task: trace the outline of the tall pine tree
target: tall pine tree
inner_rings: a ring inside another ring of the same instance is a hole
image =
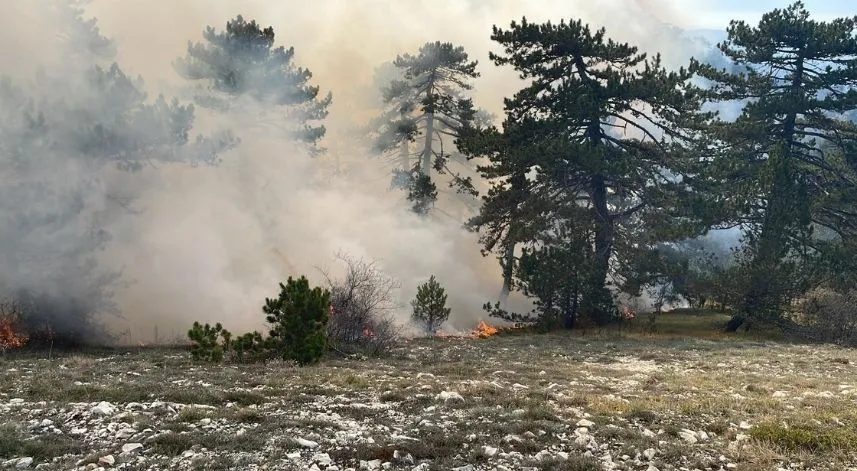
[[[380,151],[397,153],[399,163],[394,173],[393,186],[409,189],[409,199],[413,202],[415,211],[424,214],[429,210],[437,197],[436,185],[431,176],[433,169],[439,173],[450,174],[459,187],[472,192],[471,182],[447,166],[453,150],[449,148],[463,128],[471,126],[476,116],[472,101],[464,95],[472,88],[471,80],[480,76],[476,71],[477,61],[470,61],[463,47],[437,41],[424,44],[416,55],[406,54],[398,56],[393,64],[401,76],[390,81],[383,89],[384,112],[377,122],[376,145]],[[415,153],[411,151],[410,144],[419,140],[418,149]]]
[[[857,130],[843,115],[857,107],[857,41],[854,18],[841,18],[826,22],[812,20],[803,3],[795,2],[788,7],[766,13],[755,28],[742,21],[731,21],[727,39],[718,47],[735,65],[728,70],[702,66],[699,74],[712,82],[711,97],[715,102],[744,106],[740,115],[734,122],[720,123],[714,127],[719,153],[711,168],[713,177],[722,185],[722,201],[735,212],[726,222],[745,230],[744,267],[748,282],[731,329],[736,329],[747,318],[768,322],[781,320],[782,312],[796,295],[808,288],[815,276],[807,269],[815,265],[825,243],[816,237],[815,229],[818,225],[831,229],[841,238],[853,237],[857,214],[845,195],[854,191],[854,161],[843,157],[854,155]]]
[[[496,65],[512,65],[530,84],[505,102],[506,116],[503,131],[469,132],[459,142],[469,155],[487,157],[491,163],[481,170],[486,177],[497,179],[480,216],[473,220],[475,228],[487,228],[503,241],[501,251],[508,259],[511,245],[536,242],[538,231],[521,231],[529,224],[552,233],[554,222],[580,213],[571,209],[584,207],[585,223],[569,224],[582,230],[591,227],[585,239],[570,236],[567,240],[583,245],[587,256],[587,277],[578,291],[582,316],[599,324],[609,322],[614,308],[607,284],[618,263],[631,259],[629,252],[649,248],[658,242],[691,235],[699,228],[689,213],[686,202],[693,200],[691,189],[697,171],[696,161],[683,146],[694,140],[701,118],[697,91],[688,85],[690,70],[665,71],[658,55],[650,59],[633,46],[617,43],[605,37],[605,29],[594,31],[580,21],[533,24],[524,19],[519,23],[513,22],[509,30],[494,27],[492,39],[503,46],[504,54],[490,54]],[[506,220],[503,230],[493,225]]]

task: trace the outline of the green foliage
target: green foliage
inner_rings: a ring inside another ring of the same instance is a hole
[[[472,88],[470,81],[480,75],[476,71],[477,61],[471,61],[462,47],[440,42],[428,42],[421,47],[417,54],[406,54],[398,56],[393,63],[392,79],[385,80],[382,89],[383,112],[371,125],[375,148],[397,160],[397,167],[393,171],[392,187],[409,189],[408,200],[414,203],[414,211],[422,215],[429,211],[437,195],[431,176],[432,168],[441,174],[449,174],[460,192],[476,196],[469,177],[464,177],[449,167],[450,158],[454,156],[454,147],[450,141],[476,122],[477,114],[471,99],[464,94]],[[420,138],[420,151],[412,153],[409,146]]]
[[[273,325],[270,331],[270,345],[283,359],[294,361],[301,365],[317,362],[323,355],[327,346],[327,326],[331,312],[331,292],[318,287],[310,288],[308,280],[303,276],[296,280],[290,276],[285,284],[280,283],[280,295],[276,298],[266,298],[263,310],[269,323]]]
[[[580,312],[599,325],[616,318],[616,310],[607,283],[612,273],[611,260],[628,261],[634,251],[697,234],[706,227],[691,212],[699,202],[689,183],[700,169],[692,150],[701,134],[701,124],[710,117],[699,112],[700,93],[688,83],[693,70],[665,71],[658,55],[650,59],[631,45],[616,43],[606,38],[604,29],[593,31],[580,21],[534,24],[524,20],[512,23],[509,31],[495,27],[491,38],[503,47],[503,54],[490,54],[496,65],[511,65],[529,85],[506,101],[506,119],[502,129],[472,130],[462,135],[456,144],[469,157],[484,157],[489,163],[478,170],[493,184],[479,215],[469,225],[486,235],[482,240],[486,251],[500,252],[507,275],[515,245],[537,246],[559,226],[577,227],[575,237],[550,242],[553,250],[561,250],[581,263],[580,275],[586,277],[574,290],[580,298]],[[544,297],[557,290],[542,285],[530,291]],[[541,261],[531,255],[530,266],[550,260],[545,255]],[[517,273],[535,276],[534,268]],[[628,133],[613,133],[616,128],[628,128]],[[566,299],[576,298],[566,286]]]
[[[228,109],[231,105],[229,101],[241,97],[247,97],[267,105],[287,106],[290,118],[297,120],[301,124],[290,132],[292,137],[314,145],[325,133],[324,125],[313,125],[327,116],[332,97],[330,93],[324,98],[319,98],[319,87],[308,84],[312,76],[309,70],[296,66],[294,62],[294,48],[274,47],[275,37],[273,27],[262,28],[255,20],[247,21],[239,15],[227,22],[225,31],[218,32],[210,26],[202,33],[206,43],[189,43],[186,57],[178,59],[175,63],[176,70],[187,80],[203,80],[215,91],[225,95],[225,99],[212,95],[201,97],[198,101],[208,106]]]
[[[741,315],[765,322],[779,322],[795,297],[820,281],[815,274],[815,264],[837,244],[824,243],[817,235],[818,228],[834,234],[833,239],[848,240],[856,234],[857,214],[853,210],[853,198],[857,176],[846,155],[853,155],[857,137],[857,127],[840,113],[857,108],[857,91],[853,87],[857,72],[853,58],[857,52],[857,19],[842,18],[824,22],[812,20],[802,1],[765,13],[756,27],[741,21],[732,21],[728,29],[728,39],[718,47],[734,65],[729,71],[701,64],[698,73],[713,84],[708,96],[711,101],[735,105],[747,99],[736,121],[714,123],[711,163],[705,175],[723,211],[722,222],[725,226],[742,225],[745,229],[743,271],[747,274],[741,299],[735,306]]]
[[[231,343],[231,351],[230,353],[234,355],[234,359],[239,362],[258,362],[266,360],[269,355],[266,341],[259,332],[255,331],[251,333],[246,333],[234,339]]]
[[[231,333],[223,328],[221,324],[217,323],[213,326],[207,323],[203,325],[198,322],[194,322],[193,326],[188,332],[189,339],[193,342],[191,346],[191,355],[195,360],[213,362],[219,362],[223,360],[225,351],[231,347]]]
[[[412,316],[413,320],[422,325],[426,333],[433,333],[448,319],[451,312],[450,308],[446,307],[447,295],[444,289],[437,280],[433,274],[428,281],[418,287],[417,293],[415,298],[411,303],[413,309]]]
[[[437,199],[438,192],[435,184],[428,175],[417,173],[413,173],[410,177],[407,199],[412,203],[412,208],[415,213],[424,215],[428,213],[434,205]]]

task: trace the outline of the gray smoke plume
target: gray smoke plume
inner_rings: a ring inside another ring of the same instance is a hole
[[[370,0],[363,2],[317,1],[312,8],[265,0],[92,1],[40,0],[30,2],[5,2],[0,8],[0,71],[11,79],[0,87],[0,166],[2,170],[2,288],[8,293],[25,287],[54,300],[66,300],[63,309],[52,309],[58,319],[74,319],[64,308],[97,313],[125,341],[151,341],[156,328],[161,338],[181,336],[193,321],[223,321],[227,328],[239,332],[262,328],[261,304],[286,276],[305,274],[316,284],[323,281],[317,268],[337,269],[333,255],[338,251],[374,260],[401,283],[399,319],[405,320],[417,285],[434,273],[448,290],[453,311],[450,328],[470,329],[483,314],[481,304],[496,300],[502,282],[497,260],[480,256],[475,236],[460,228],[468,212],[452,205],[425,219],[412,215],[401,193],[388,191],[389,173],[383,162],[368,157],[368,146],[357,132],[379,111],[369,94],[377,67],[432,40],[460,43],[481,65],[473,96],[477,106],[502,117],[502,99],[521,87],[514,72],[488,63],[491,27],[526,17],[533,22],[575,17],[607,27],[609,36],[664,55],[665,63],[676,68],[712,46],[668,23],[682,24],[682,14],[661,1],[547,1],[522,3],[514,0],[409,2]],[[313,72],[312,82],[334,96],[323,145],[329,152],[316,158],[280,134],[281,118],[258,119],[272,110],[266,103],[244,103],[239,110],[222,113],[198,107],[188,108],[197,90],[179,76],[171,64],[185,54],[188,41],[199,42],[207,25],[219,30],[237,14],[275,28],[277,45],[295,46],[297,63]],[[509,309],[526,309],[527,301],[512,299]],[[240,144],[219,133],[227,129],[240,138]]]

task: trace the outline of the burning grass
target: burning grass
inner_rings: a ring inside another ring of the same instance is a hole
[[[372,468],[388,461],[393,469],[411,469],[425,462],[428,469],[452,469],[470,464],[475,469],[595,469],[638,470],[653,466],[663,471],[681,469],[775,469],[802,461],[802,469],[833,470],[857,465],[857,450],[847,445],[856,434],[857,353],[840,348],[776,343],[746,336],[685,339],[667,323],[690,324],[690,319],[664,317],[666,334],[636,331],[633,324],[601,331],[533,335],[520,331],[511,336],[485,322],[461,337],[417,339],[405,342],[387,357],[355,359],[336,356],[317,366],[298,368],[276,361],[265,365],[197,364],[184,351],[143,349],[48,359],[38,355],[12,354],[0,363],[0,413],[7,425],[0,444],[5,460],[32,454],[41,469],[70,469],[86,457],[112,455],[128,469],[242,469],[262,465],[277,469]],[[119,458],[123,443],[138,442],[144,447],[131,457]],[[105,416],[89,413],[101,401],[109,401],[116,409]],[[692,317],[707,326],[715,317]],[[86,434],[72,434],[74,428],[86,428]]]

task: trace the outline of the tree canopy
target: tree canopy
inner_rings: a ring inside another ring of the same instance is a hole
[[[506,117],[502,130],[474,131],[460,140],[459,146],[472,156],[486,156],[491,163],[481,169],[484,177],[497,181],[472,227],[490,229],[484,246],[509,251],[516,244],[531,244],[538,240],[538,232],[554,233],[570,211],[591,224],[575,222],[574,226],[588,232],[583,237],[589,268],[588,279],[580,291],[583,311],[587,317],[599,323],[608,322],[612,303],[606,285],[617,266],[634,251],[647,249],[657,242],[693,235],[700,229],[688,203],[696,200],[691,187],[699,172],[694,155],[688,151],[707,115],[699,112],[699,92],[688,83],[692,70],[666,71],[657,55],[650,59],[633,46],[608,40],[604,28],[594,31],[580,21],[534,24],[524,20],[512,23],[508,31],[494,26],[492,39],[503,46],[503,54],[490,54],[496,65],[511,65],[529,85],[505,101]]]
[[[741,21],[731,21],[727,39],[718,48],[736,65],[727,70],[703,64],[698,73],[711,84],[709,100],[742,108],[736,121],[715,123],[712,134],[715,139],[710,176],[713,181],[723,187],[724,225],[740,225],[745,233],[745,260],[748,281],[742,304],[738,307],[742,315],[775,320],[795,296],[820,280],[811,268],[820,265],[833,240],[851,239],[857,230],[855,155],[857,128],[845,115],[857,107],[857,42],[855,18],[840,18],[825,22],[813,20],[802,2],[795,2],[786,8],[773,10],[763,16],[756,27]],[[818,230],[823,228],[830,235],[820,238]]]
[[[320,122],[327,116],[332,94],[321,97],[319,87],[310,85],[311,73],[308,69],[297,66],[294,61],[295,51],[293,47],[275,46],[275,35],[273,27],[262,28],[255,20],[247,21],[240,15],[226,22],[225,31],[218,31],[209,25],[203,33],[204,43],[189,42],[186,57],[178,59],[174,65],[182,77],[194,81],[202,81],[221,95],[204,95],[197,98],[199,103],[227,110],[231,105],[229,99],[248,98],[267,106],[273,105],[287,108],[287,118],[297,126],[288,133],[298,140],[314,144],[325,135],[325,127]]]
[[[409,197],[417,213],[426,213],[437,198],[436,186],[431,177],[431,170],[452,175],[459,188],[472,192],[472,184],[448,166],[452,151],[452,140],[458,137],[462,129],[473,124],[476,114],[472,100],[464,94],[472,88],[471,80],[480,76],[476,69],[478,61],[470,61],[463,47],[437,41],[424,44],[416,54],[400,54],[393,63],[399,75],[385,85],[382,91],[384,110],[374,124],[376,148],[382,152],[397,152],[398,163],[393,175],[393,187],[409,188]],[[421,150],[411,152],[410,143],[422,139]]]

